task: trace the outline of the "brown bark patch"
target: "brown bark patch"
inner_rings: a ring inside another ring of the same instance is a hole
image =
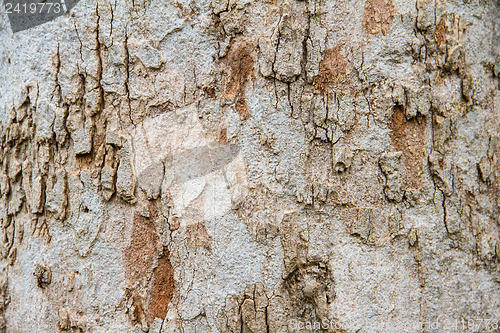
[[[146,218],[142,216],[137,212],[134,213],[132,236],[129,246],[126,248],[125,257],[128,278],[132,288],[134,297],[133,301],[134,305],[134,317],[138,320],[146,319],[149,326],[155,318],[165,318],[167,312],[168,306],[172,299],[174,290],[174,273],[169,258],[169,254],[168,250],[164,248],[164,255],[158,259],[158,248],[160,240],[157,231],[155,223],[158,217],[158,213],[156,203],[152,200],[149,207],[150,218]],[[144,298],[137,296],[138,291],[147,286],[147,293]],[[148,305],[143,307],[143,303]]]
[[[315,88],[319,93],[324,94],[328,91],[341,91],[350,90],[350,81],[348,76],[349,72],[349,64],[346,58],[342,53],[342,47],[339,45],[334,48],[326,50],[322,61],[321,61],[318,75],[314,79],[313,84]]]
[[[445,22],[442,18],[441,20],[437,26],[436,28],[435,35],[435,40],[439,46],[442,46],[446,44],[446,40],[447,30]]]
[[[149,292],[148,313],[148,323],[152,323],[156,317],[163,320],[166,316],[168,310],[168,306],[172,299],[175,286],[174,279],[173,269],[169,259],[170,254],[169,254],[168,250],[164,249],[164,256],[158,260],[158,266],[154,269]]]
[[[424,170],[425,150],[425,126],[424,118],[420,117],[417,117],[407,122],[403,110],[400,106],[395,106],[390,127],[391,129],[390,135],[393,147],[398,151],[402,151],[405,158],[405,165],[406,177],[408,188],[420,188],[422,185],[422,178]]]
[[[226,60],[225,64],[229,70],[229,77],[225,89],[225,95],[230,99],[235,99],[236,103],[236,109],[242,120],[247,119],[249,115],[247,105],[245,98],[245,93],[246,87],[254,72],[254,61],[252,54],[253,47],[245,42],[240,42],[232,45]]]
[[[219,136],[218,141],[220,142],[227,143],[227,128],[222,128],[219,133]]]
[[[188,246],[193,247],[193,248],[199,246],[207,247],[212,243],[212,237],[208,233],[203,222],[198,223],[189,224],[186,228]]]
[[[215,87],[211,86],[207,86],[203,88],[203,89],[206,95],[210,98],[214,99],[216,96],[216,91]]]
[[[243,120],[247,119],[249,115],[248,110],[247,104],[245,99],[244,96],[238,96],[236,102],[236,110],[242,120]]]
[[[157,248],[159,239],[153,220],[145,218],[137,212],[134,213],[132,237],[130,243],[126,250],[126,254],[125,256],[129,278],[130,281],[139,281],[152,270],[157,258]]]
[[[385,35],[388,30],[390,29],[393,19],[395,13],[395,9],[392,0],[367,0],[365,4],[363,22],[364,26],[368,32],[372,34],[381,33]]]

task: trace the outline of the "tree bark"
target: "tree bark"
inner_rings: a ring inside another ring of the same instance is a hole
[[[269,0],[131,1],[71,0],[71,10],[49,22],[13,34],[5,7],[1,8],[0,39],[0,214],[1,224],[0,325],[3,332],[325,332],[497,332],[500,324],[500,11],[499,1],[391,0]]]

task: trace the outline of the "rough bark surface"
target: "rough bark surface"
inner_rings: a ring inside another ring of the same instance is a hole
[[[82,0],[68,13],[43,25],[13,34],[3,7],[0,11],[0,225],[0,331],[8,332],[310,332],[497,332],[500,318],[500,12],[499,1],[457,0],[270,0],[130,1]]]

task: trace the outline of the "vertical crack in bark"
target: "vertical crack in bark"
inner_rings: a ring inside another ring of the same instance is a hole
[[[124,64],[125,66],[125,89],[128,106],[128,112],[129,120],[132,125],[135,125],[132,118],[132,111],[130,93],[130,58],[128,44],[128,33],[126,28],[125,31],[125,36],[123,45],[125,54]]]

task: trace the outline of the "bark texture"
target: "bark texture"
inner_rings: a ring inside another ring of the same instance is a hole
[[[272,332],[498,332],[500,316],[500,5],[499,1],[457,0],[270,0],[130,1],[82,0],[68,13],[43,25],[13,34],[3,7],[0,11],[0,223],[0,327],[3,332]]]

